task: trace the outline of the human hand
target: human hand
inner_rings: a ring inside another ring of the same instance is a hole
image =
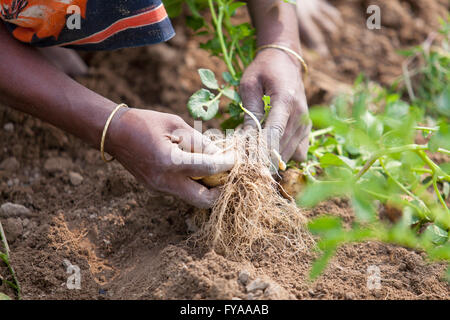
[[[153,111],[136,109],[120,109],[109,128],[105,148],[112,155],[130,172],[141,182],[151,189],[172,194],[193,205],[202,208],[211,208],[221,192],[217,189],[208,189],[189,177],[208,176],[230,170],[234,164],[231,154],[224,154],[206,137],[191,127],[178,116]],[[192,147],[199,146],[201,150],[197,150]]]
[[[288,53],[275,48],[268,48],[259,52],[254,60],[244,73],[240,87],[240,91],[244,106],[260,120],[264,118],[264,104],[262,100],[263,95],[270,95],[272,108],[265,122],[265,127],[267,131],[269,144],[276,146],[279,142],[279,151],[284,161],[292,159],[305,162],[308,149],[311,126],[308,120],[308,108],[302,78],[300,63]],[[254,121],[249,116],[245,115],[244,127],[255,125]]]
[[[297,1],[297,14],[299,23],[300,35],[305,41],[308,46],[316,50],[320,54],[324,56],[329,55],[328,47],[322,29],[330,33],[335,32],[337,28],[342,22],[341,15],[337,9],[324,0],[309,0],[305,1]]]

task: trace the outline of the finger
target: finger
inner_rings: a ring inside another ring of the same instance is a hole
[[[304,141],[308,142],[309,138],[310,126],[309,124],[304,124],[299,127],[296,132],[290,140],[281,154],[284,161],[288,161],[292,158],[296,151],[299,145],[301,145]]]
[[[314,14],[314,19],[317,25],[320,25],[326,32],[331,33],[331,34],[335,32],[337,27],[334,21],[328,19],[324,19],[324,15],[318,12]]]
[[[309,147],[309,137],[301,141],[294,153],[294,154],[292,157],[293,160],[299,162],[305,162],[307,159],[307,155]]]
[[[334,23],[335,25],[339,25],[343,23],[342,17],[340,12],[338,9],[326,2],[322,2],[321,5],[321,11],[325,13]]]
[[[231,170],[235,162],[235,154],[231,151],[223,153],[208,154],[204,153],[192,153],[183,151],[176,146],[173,146],[171,154],[172,167],[177,172],[182,172],[187,176],[195,177],[208,176]]]
[[[289,112],[288,110],[289,106],[287,102],[280,98],[279,99],[275,94],[272,99],[272,108],[268,116],[265,124],[265,128],[267,132],[267,143],[270,150],[274,149],[279,152],[280,150],[280,140],[283,136],[286,130],[287,125],[289,120]]]
[[[171,142],[179,145],[184,151],[189,152],[212,154],[218,153],[222,150],[215,145],[211,139],[193,128],[186,124],[186,126],[182,128],[177,129],[169,135]]]
[[[288,144],[289,144],[291,139],[302,125],[307,123],[305,118],[307,114],[307,105],[306,98],[304,93],[301,94],[298,94],[298,97],[293,99],[291,109],[292,111],[289,118],[285,133],[280,142],[280,151],[283,152]],[[302,111],[305,110],[305,112]]]
[[[264,116],[264,104],[262,98],[264,93],[261,85],[257,79],[246,79],[244,78],[241,83],[240,88],[240,92],[242,100],[243,106],[250,111],[251,111],[260,123]],[[253,119],[248,114],[244,114],[244,128],[248,127],[255,128],[258,126]]]
[[[321,30],[315,23],[310,16],[301,18],[299,21],[300,37],[305,41],[308,46],[317,51],[320,55],[324,56],[329,55],[329,51],[324,37]]]
[[[220,192],[217,188],[213,189],[209,189],[205,187],[191,179],[187,177],[179,177],[178,179],[176,178],[170,179],[168,187],[165,191],[170,193],[178,197],[188,203],[196,207],[206,209],[211,208],[220,196]]]

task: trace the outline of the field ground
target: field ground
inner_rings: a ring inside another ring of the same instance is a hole
[[[32,212],[14,217],[0,217],[9,239],[12,262],[21,285],[24,299],[227,299],[235,298],[350,299],[450,299],[450,285],[442,280],[445,264],[429,264],[420,253],[399,247],[373,242],[343,246],[325,273],[312,285],[306,277],[313,257],[308,252],[299,263],[287,258],[279,259],[269,252],[260,260],[241,263],[228,260],[213,252],[200,252],[185,241],[191,230],[189,219],[194,209],[169,196],[152,194],[137,183],[118,163],[103,164],[98,151],[88,147],[75,138],[37,120],[4,107],[0,107],[0,203],[11,202],[25,205]],[[332,58],[322,59],[310,51],[305,54],[311,66],[311,76],[306,83],[310,104],[327,103],[339,89],[345,90],[360,72],[383,84],[388,84],[401,74],[402,59],[395,50],[422,43],[431,32],[438,29],[437,16],[449,10],[448,0],[394,0],[388,1],[340,0],[335,2],[342,13],[346,24],[337,34],[329,38]],[[220,71],[222,65],[198,48],[198,40],[192,38],[180,21],[174,20],[178,36],[168,43],[152,47],[83,54],[91,69],[91,75],[77,80],[117,102],[125,102],[132,106],[180,114],[188,123],[192,123],[185,106],[188,98],[201,84],[196,71],[200,66]],[[306,213],[310,217],[328,213],[344,217],[345,223],[351,223],[353,215],[348,202],[340,199],[327,202]],[[365,9],[370,3],[382,6],[383,29],[378,31],[365,29]],[[68,290],[65,285],[67,277],[63,259],[81,267],[81,290]],[[381,269],[381,290],[369,290],[367,286],[367,268],[373,264]],[[270,290],[247,293],[242,281],[246,272],[251,280],[258,278],[270,285]],[[0,291],[12,294],[3,284]],[[0,275],[5,272],[4,266],[0,266]]]

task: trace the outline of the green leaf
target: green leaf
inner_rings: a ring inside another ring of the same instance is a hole
[[[239,82],[235,80],[229,72],[224,72],[223,71],[222,76],[224,80],[225,81],[230,84],[234,86],[238,86],[239,84]]]
[[[312,207],[316,205],[320,202],[329,198],[346,194],[351,188],[350,181],[318,181],[320,182],[315,182],[308,185],[300,197],[297,202],[300,206]]]
[[[428,226],[424,232],[424,236],[430,238],[432,242],[436,245],[441,245],[447,242],[448,238],[448,232],[444,230],[438,226],[434,224],[432,224]]]
[[[194,16],[187,16],[186,18],[186,22],[187,26],[191,28],[192,30],[196,31],[198,30],[204,26],[204,22],[203,18]]]
[[[219,87],[218,83],[214,74],[211,70],[207,69],[199,69],[198,72],[200,76],[202,82],[207,88],[216,90],[220,88]]]
[[[187,106],[190,113],[195,119],[200,119],[204,121],[208,121],[215,117],[219,109],[219,99],[214,99],[215,95],[208,90],[202,89],[192,95],[189,100]]]
[[[344,166],[352,170],[355,166],[355,165],[354,161],[346,157],[342,156],[338,156],[334,154],[330,153],[328,153],[321,157],[320,162],[322,168],[326,168],[332,166]]]
[[[369,201],[364,195],[357,192],[356,192],[354,196],[352,198],[352,203],[357,219],[362,222],[370,222],[374,221],[376,216],[376,212],[372,201]]]
[[[325,251],[321,257],[314,261],[309,276],[311,280],[315,280],[325,269],[327,265],[329,260],[334,256],[335,252],[335,248],[330,248],[329,250]]]
[[[8,300],[12,300],[9,296],[5,294],[0,292],[0,301]]]
[[[321,129],[329,127],[335,124],[336,122],[329,107],[315,106],[311,108],[310,108],[309,112],[310,116],[311,119],[315,128]]]
[[[366,113],[365,112],[361,118],[361,119],[365,126],[365,128],[367,132],[372,139],[376,139],[380,138],[383,133],[384,126],[383,123],[374,116],[368,111]]]
[[[187,3],[190,10],[193,15],[197,18],[201,18],[201,15],[199,11],[198,10],[196,0],[186,0],[186,4]]]
[[[232,13],[233,15],[235,11],[239,8],[246,5],[246,3],[245,2],[241,2],[237,1],[232,3],[228,6],[228,10],[231,16]]]
[[[438,132],[432,136],[429,142],[429,147],[431,152],[436,153],[439,148],[443,148],[449,150],[450,148],[450,125],[444,121],[439,124],[440,128]]]
[[[236,127],[244,122],[244,117],[240,116],[241,117],[231,117],[221,123],[221,126],[222,130],[233,129],[237,128]]]
[[[340,218],[333,216],[323,216],[317,218],[313,220],[308,223],[308,229],[314,234],[322,234],[327,233],[331,231],[341,231],[342,229],[342,222]]]
[[[391,119],[398,120],[399,120],[407,115],[408,115],[410,107],[406,102],[400,100],[392,102],[388,101],[385,112],[386,117]]]
[[[163,0],[163,3],[166,10],[170,18],[176,17],[180,15],[182,11],[182,6],[183,0]]]
[[[439,113],[449,118],[450,118],[450,86],[448,86],[436,100],[436,106]]]
[[[243,111],[241,107],[238,104],[234,103],[230,103],[228,107],[228,111],[231,117],[238,117]]]
[[[271,97],[266,95],[264,95],[262,99],[264,103],[264,108],[266,116],[267,116],[271,108],[272,108],[271,103]]]
[[[230,99],[237,103],[239,103],[241,102],[241,98],[238,93],[234,90],[230,88],[226,88],[224,89],[223,90],[223,94]]]

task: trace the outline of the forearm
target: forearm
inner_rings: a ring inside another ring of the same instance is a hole
[[[2,48],[0,52],[0,102],[41,119],[77,136],[93,146],[99,146],[102,130],[107,118],[116,104],[84,87],[54,67],[34,49],[17,42],[5,29],[0,22],[0,41]]]
[[[286,3],[281,0],[248,0],[247,2],[252,21],[257,31],[257,40],[258,46],[269,44],[281,44],[289,46],[292,50],[300,51],[300,44],[298,27],[296,11],[294,5]]]

